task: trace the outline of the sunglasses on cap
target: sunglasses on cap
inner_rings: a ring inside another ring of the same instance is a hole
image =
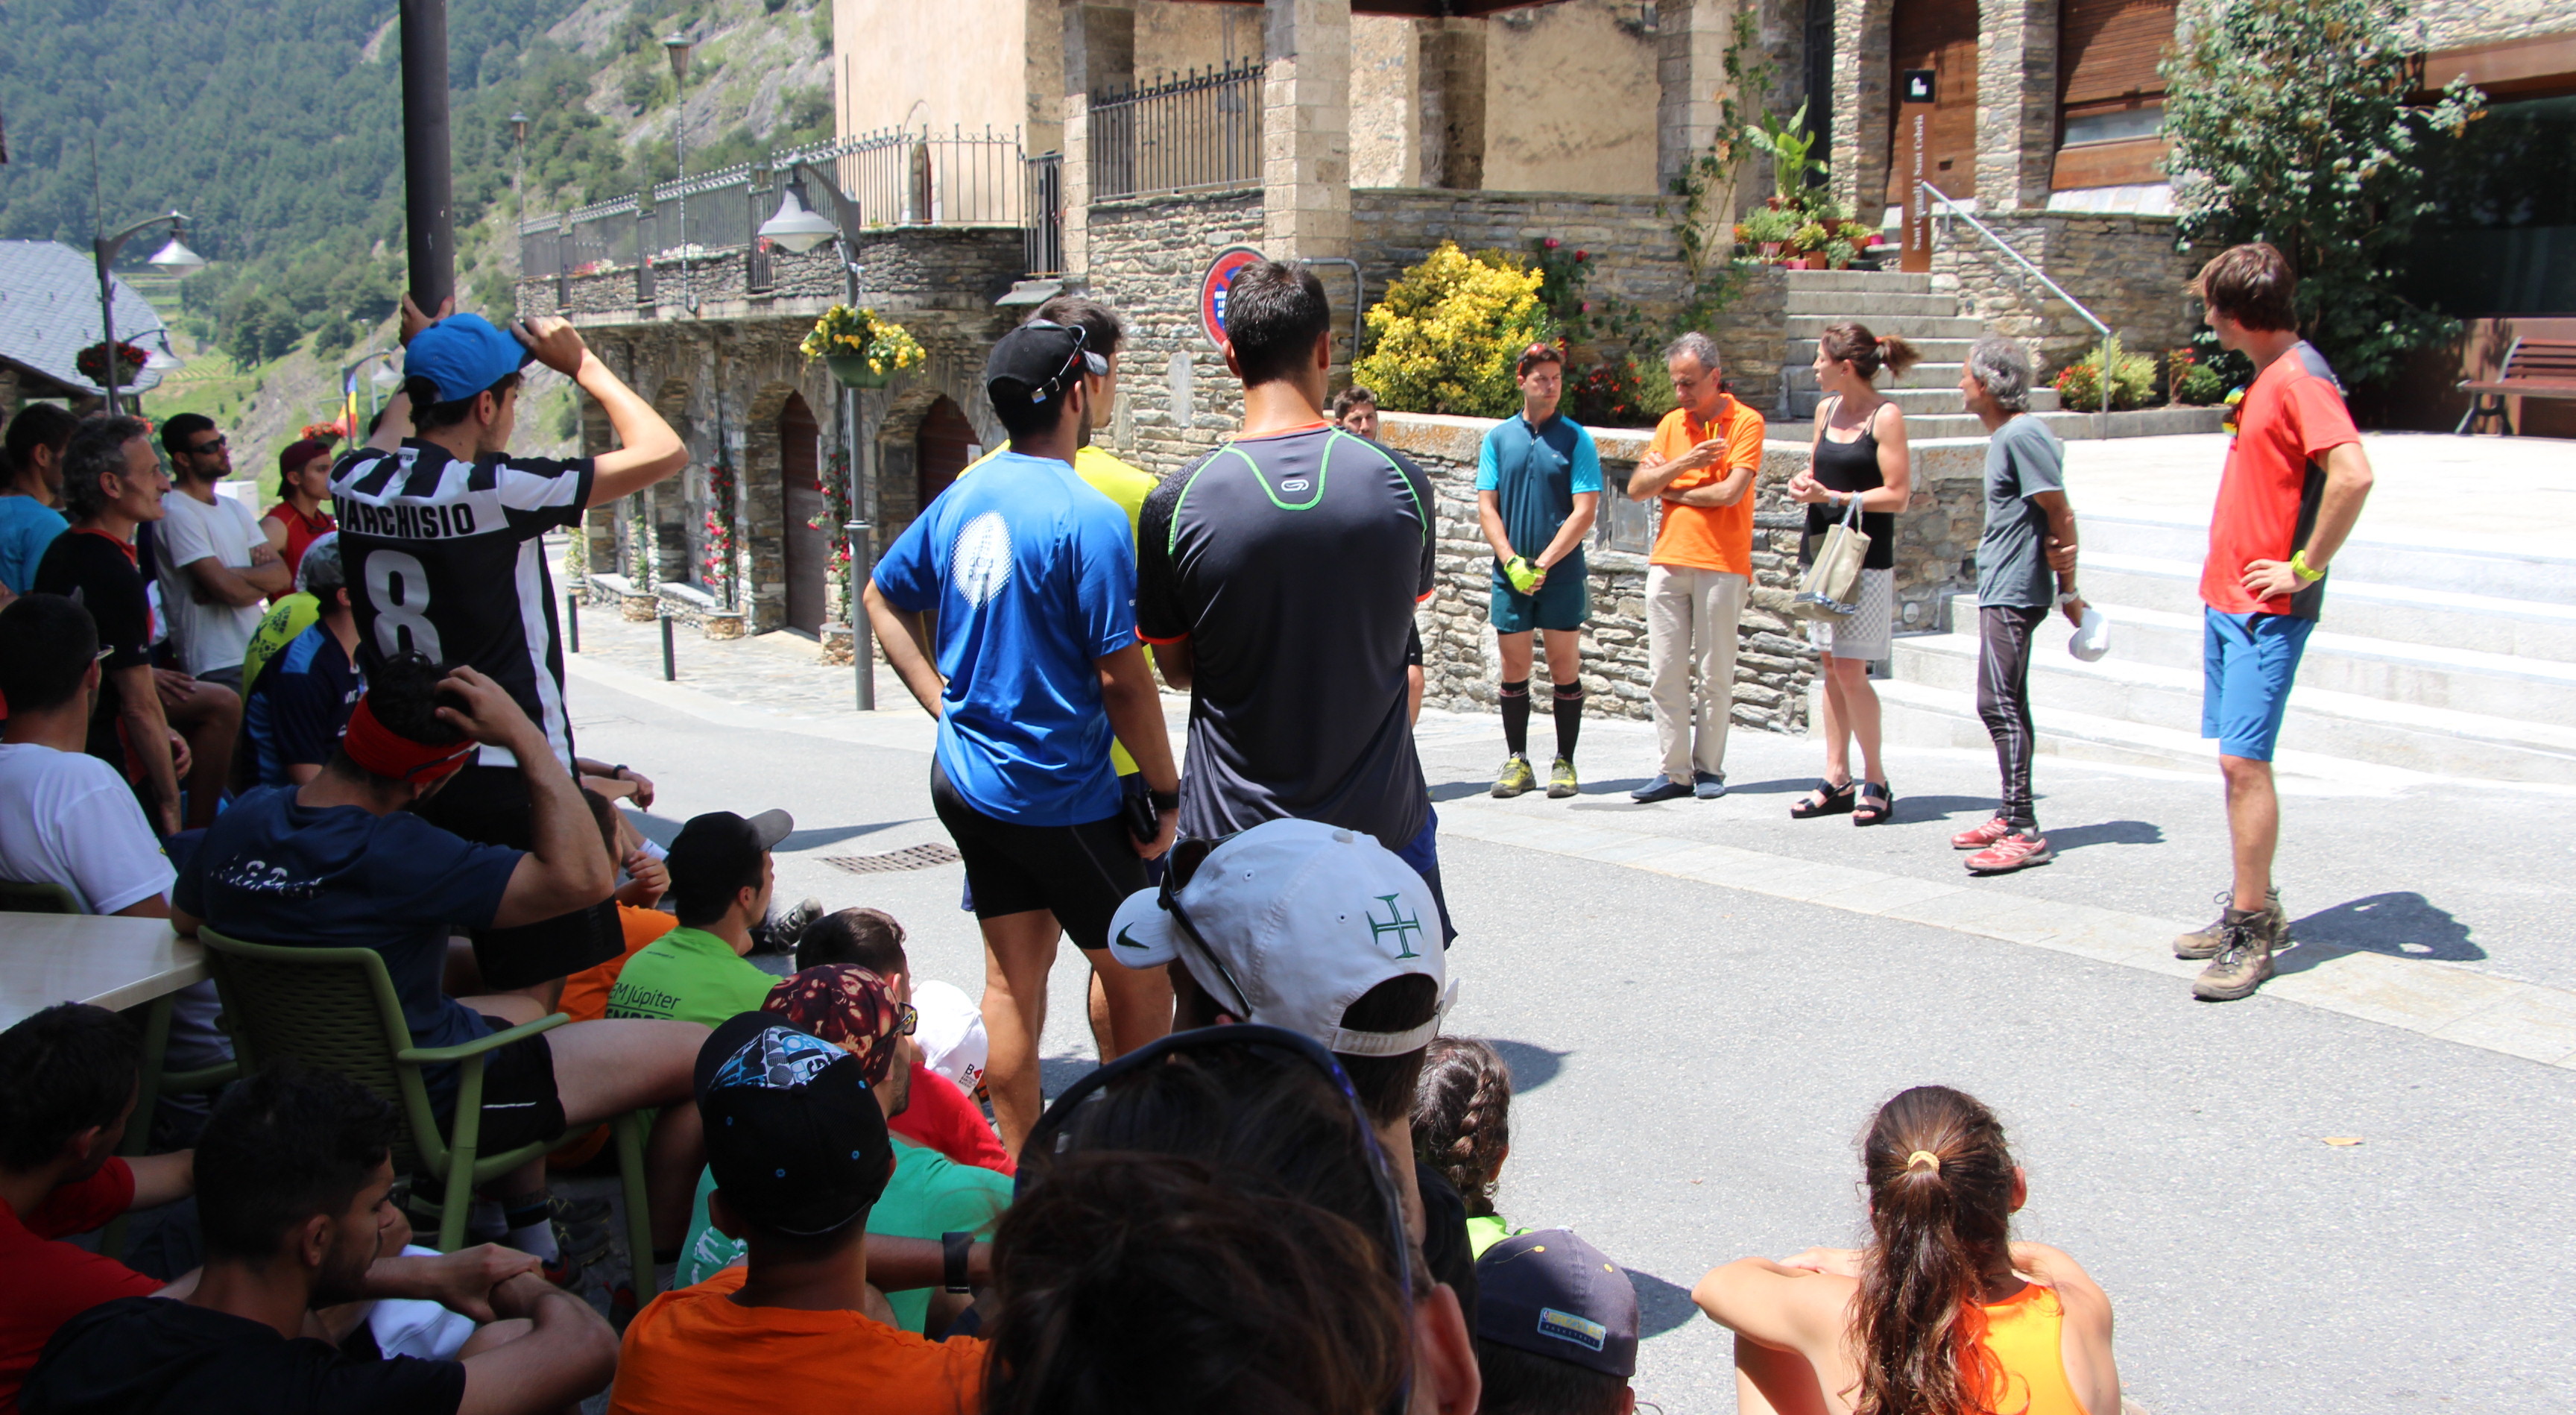
[[[1230,1015],[1242,1020],[1252,1015],[1247,993],[1228,968],[1221,955],[1206,942],[1178,897],[1210,854],[1230,837],[1192,837],[1176,842],[1169,853],[1166,867],[1159,885],[1157,903],[1179,924],[1181,935],[1223,982],[1230,996],[1216,999]]]
[[[1014,1203],[1023,1200],[1042,1180],[1043,1165],[1029,1165],[1027,1156],[1062,1156],[1070,1152],[1070,1127],[1085,1106],[1098,1102],[1109,1088],[1144,1071],[1182,1057],[1228,1052],[1260,1059],[1276,1067],[1309,1069],[1327,1080],[1346,1107],[1363,1147],[1371,1184],[1382,1209],[1382,1236],[1392,1278],[1409,1303],[1420,1298],[1404,1207],[1391,1164],[1365,1108],[1339,1061],[1314,1039],[1279,1027],[1245,1023],[1175,1032],[1103,1066],[1074,1082],[1045,1110],[1022,1144],[1022,1162],[1014,1181]],[[1388,1409],[1392,1412],[1408,1409],[1412,1376],[1409,1371]]]

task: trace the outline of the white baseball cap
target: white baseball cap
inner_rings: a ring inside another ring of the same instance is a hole
[[[951,1080],[970,1096],[982,1083],[989,1055],[989,1038],[978,1007],[960,988],[946,982],[915,980],[911,998],[917,1013],[916,1042],[921,1048],[926,1066]]]
[[[1340,1024],[1348,1007],[1389,979],[1420,974],[1441,988],[1445,980],[1438,904],[1420,874],[1366,834],[1315,822],[1280,818],[1246,830],[1215,847],[1167,907],[1160,889],[1131,894],[1112,919],[1110,955],[1125,965],[1143,967],[1180,961],[1220,1008],[1243,1021],[1278,1026],[1312,1037],[1333,1052],[1353,1056],[1399,1056],[1423,1047],[1438,1033],[1439,1013],[1419,1026],[1395,1033],[1349,1031]]]

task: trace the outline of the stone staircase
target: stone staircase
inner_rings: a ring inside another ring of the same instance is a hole
[[[2354,541],[2337,555],[2322,621],[2308,643],[2281,737],[2276,769],[2287,775],[2356,779],[2398,772],[2563,785],[2576,780],[2576,560],[2378,541]],[[2112,621],[2111,652],[2089,665],[2065,652],[2066,624],[2053,619],[2034,654],[2032,694],[2041,752],[2080,758],[2215,772],[2215,745],[2200,739],[2202,620],[2197,588],[2207,528],[2178,522],[2084,515],[2082,588]],[[1951,632],[1896,638],[1889,679],[1878,681],[1889,742],[1987,749],[1990,742],[1973,710],[1978,640],[1973,599],[1952,600]]]
[[[1821,396],[1811,366],[1820,336],[1830,326],[1851,319],[1879,335],[1904,335],[1925,359],[1900,375],[1882,375],[1882,385],[1906,416],[1909,441],[1984,436],[1981,425],[1963,410],[1957,386],[1969,348],[1988,330],[1978,320],[1960,316],[1956,296],[1933,292],[1931,275],[1849,270],[1787,272],[1786,340],[1777,421],[1809,421]],[[2220,409],[2161,408],[2115,413],[2108,418],[2107,436],[2138,436],[2220,431],[2223,413]],[[2060,410],[2054,388],[2033,389],[2030,409],[2066,441],[2105,436],[2104,418]]]

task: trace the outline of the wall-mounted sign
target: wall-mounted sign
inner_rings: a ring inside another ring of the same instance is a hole
[[[1923,188],[1929,177],[1931,138],[1929,126],[1935,110],[1936,74],[1933,69],[1908,69],[1900,72],[1899,150],[1896,156],[1906,177],[1899,269],[1917,274],[1931,270],[1931,203]]]
[[[1936,102],[1936,71],[1932,69],[1913,69],[1901,71],[1901,102],[1930,104]]]
[[[1251,247],[1233,246],[1220,252],[1204,273],[1199,290],[1199,307],[1204,331],[1211,344],[1221,349],[1226,345],[1223,330],[1226,297],[1232,282],[1244,269],[1267,260],[1263,254]]]

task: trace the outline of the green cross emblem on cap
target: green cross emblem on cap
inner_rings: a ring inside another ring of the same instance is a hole
[[[1418,916],[1407,916],[1398,903],[1400,896],[1395,893],[1374,897],[1389,905],[1390,917],[1388,921],[1378,921],[1371,912],[1365,915],[1372,931],[1372,941],[1391,933],[1396,935],[1401,952],[1396,956],[1399,960],[1415,958],[1421,956],[1411,948],[1407,933],[1419,933],[1423,930]]]

